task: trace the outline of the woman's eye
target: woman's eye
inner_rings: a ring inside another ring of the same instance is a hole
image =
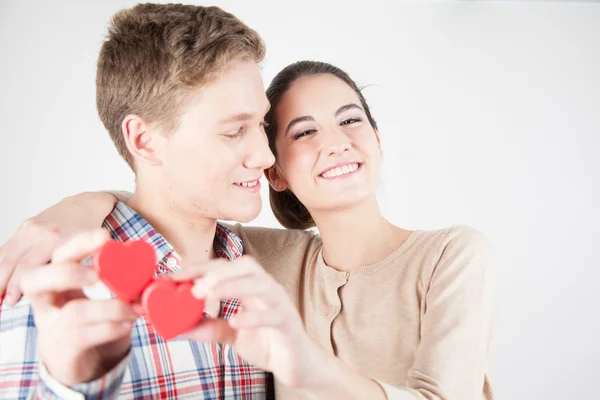
[[[343,121],[342,121],[340,125],[347,125],[359,122],[361,122],[361,119],[359,118],[350,118]]]
[[[303,131],[302,131],[294,135],[294,139],[298,139],[302,137],[307,136],[317,131],[315,130],[317,129],[311,129]]]

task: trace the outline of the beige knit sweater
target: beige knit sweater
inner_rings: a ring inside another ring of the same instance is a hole
[[[357,268],[349,273],[338,271],[324,264],[320,237],[311,232],[236,226],[231,228],[243,239],[246,253],[254,256],[285,288],[299,309],[309,335],[319,346],[381,384],[390,399],[445,399],[452,400],[493,399],[490,381],[490,343],[492,334],[493,290],[492,256],[489,241],[479,232],[469,227],[457,226],[441,230],[415,231],[404,243],[385,259],[375,264]],[[276,394],[279,399],[301,398],[297,392],[276,381]]]

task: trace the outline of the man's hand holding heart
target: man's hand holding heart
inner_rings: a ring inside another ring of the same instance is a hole
[[[173,277],[178,280],[195,282],[190,292],[197,298],[239,299],[241,304],[240,311],[229,319],[206,319],[182,336],[199,341],[226,343],[232,345],[240,355],[250,363],[265,370],[273,372],[279,381],[289,386],[317,391],[328,384],[329,374],[328,367],[331,363],[332,357],[315,346],[306,333],[299,313],[282,286],[270,275],[251,256],[244,256],[234,261],[214,260],[202,265],[182,267],[182,271]]]
[[[153,278],[157,268],[157,262],[154,248],[148,243],[141,240],[124,242],[114,240],[106,243],[96,254],[94,258],[94,266],[100,279],[118,298],[127,303],[133,302],[140,298],[142,308],[146,317],[160,336],[165,340],[171,339],[192,328],[203,318],[204,300],[193,297],[190,291],[192,284],[188,282],[178,282],[166,277]]]
[[[233,346],[240,355],[252,364],[274,373],[281,382],[294,387],[315,388],[326,384],[327,378],[326,368],[328,357],[311,342],[304,329],[302,321],[295,307],[281,285],[276,282],[253,258],[245,256],[233,261],[221,259],[213,260],[201,265],[187,265],[171,277],[152,280],[152,275],[156,268],[152,247],[144,242],[115,243],[106,244],[96,257],[96,267],[102,280],[124,301],[131,301],[140,295],[145,314],[156,330],[166,340],[180,335],[196,341],[227,343]],[[237,298],[241,303],[241,311],[228,320],[208,318],[203,318],[204,298],[222,299]]]
[[[77,235],[53,251],[51,264],[29,268],[24,272],[22,284],[23,292],[30,302],[33,310],[38,338],[37,344],[41,362],[56,379],[67,386],[94,380],[104,375],[120,362],[128,354],[131,344],[131,333],[134,322],[141,313],[141,308],[118,299],[96,300],[87,298],[83,292],[84,288],[97,282],[98,278],[95,269],[82,265],[82,261],[94,254],[111,239],[108,232],[102,228]]]

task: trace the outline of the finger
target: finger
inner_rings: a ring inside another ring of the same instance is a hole
[[[229,321],[230,326],[234,329],[238,330],[245,329],[253,329],[263,327],[271,327],[276,328],[282,326],[287,319],[284,310],[280,309],[256,310],[246,310],[247,309],[233,316]]]
[[[226,279],[230,277],[246,274],[251,272],[256,273],[266,273],[262,267],[250,256],[243,256],[233,261],[219,259],[210,261],[200,265],[189,265],[182,264],[182,271],[173,274],[173,279],[179,281],[195,279],[199,277],[211,277],[212,280],[217,278]]]
[[[223,281],[219,281],[206,288],[203,279],[198,279],[192,288],[192,293],[196,298],[215,297],[221,299],[226,299],[234,297],[241,300],[245,308],[258,309],[263,309],[268,306],[277,307],[284,301],[286,294],[274,280],[270,276],[264,275],[245,275]]]
[[[14,301],[12,299],[11,293],[7,291],[12,277],[13,270],[6,267],[0,267],[0,283],[0,305],[14,305]]]
[[[208,272],[214,270],[218,270],[222,269],[225,270],[230,267],[231,262],[223,259],[217,259],[198,265],[191,265],[181,264],[181,271],[176,272],[171,276],[173,280],[178,281],[188,281],[200,277],[204,276]]]
[[[31,218],[24,221],[19,227],[16,232],[0,249],[0,271],[9,270],[9,275],[20,262],[22,258],[29,253],[33,247],[32,242],[32,238],[43,238],[42,243],[51,242],[55,247],[59,236],[57,228],[49,224],[40,224],[35,218]],[[2,281],[0,277],[0,282],[4,283],[1,287],[5,287],[8,279]],[[6,278],[5,272],[4,277]]]
[[[6,289],[6,293],[5,304],[11,306],[17,303],[20,299],[22,295],[22,291],[20,286],[23,273],[26,269],[46,264],[50,261],[52,253],[58,242],[57,236],[53,236],[55,239],[50,238],[44,241],[40,246],[31,248],[27,254],[23,256],[20,262],[17,266],[9,280]]]
[[[49,231],[44,234],[44,238],[30,248],[20,261],[17,270],[22,266],[34,266],[51,263],[53,252],[59,247],[61,240],[61,236],[53,231]]]
[[[30,243],[25,242],[20,236],[15,235],[8,240],[0,249],[0,269],[4,270],[6,268],[10,269],[14,269],[18,263],[23,257],[31,247]]]
[[[81,289],[87,286],[94,284],[98,279],[96,271],[92,268],[84,266],[74,262],[69,263],[53,264],[31,268],[24,272],[22,277],[21,288],[25,295],[32,298],[41,294],[45,294],[53,292],[63,292],[68,290]]]
[[[61,263],[67,261],[77,261],[95,252],[110,239],[109,232],[105,229],[94,229],[77,235],[54,251],[52,258],[52,263]]]
[[[32,268],[32,266],[27,266],[20,263],[15,270],[10,278],[6,287],[6,296],[4,302],[5,305],[11,306],[15,305],[21,298],[22,293],[21,288],[21,283],[24,271],[28,268]]]
[[[108,321],[82,326],[78,329],[80,333],[77,337],[79,348],[88,349],[118,340],[127,336],[130,336],[134,325],[133,321],[121,322],[116,322]]]
[[[195,281],[196,291],[200,297],[205,293],[210,291],[214,288],[219,286],[226,281],[238,278],[255,276],[271,278],[258,263],[253,258],[244,256],[239,260],[227,262],[225,268],[220,264],[206,263],[204,270],[200,277],[196,277]]]
[[[20,263],[15,270],[10,279],[7,286],[6,291],[6,301],[7,305],[13,305],[17,303],[20,299],[22,295],[21,285],[23,273],[28,269],[35,267],[31,265]],[[40,264],[35,265],[36,266],[42,265]]]
[[[5,261],[0,261],[0,295],[6,291],[6,295],[4,303],[8,305],[13,305],[17,303],[21,296],[22,292],[19,286],[21,271],[23,268],[45,264],[49,262],[51,258],[52,252],[58,245],[61,238],[56,229],[52,229],[47,226],[42,230],[38,227],[36,237],[38,240],[38,244],[30,245],[24,240],[24,236],[32,236],[36,231],[31,224],[26,221],[19,229],[18,233],[12,238],[0,249],[0,253],[6,251],[5,256],[0,256]],[[15,254],[12,256],[7,254]]]
[[[22,296],[22,292],[18,283],[13,283],[14,275],[9,282],[8,286],[5,292],[4,300],[1,303],[7,306],[13,306],[19,301]]]
[[[19,236],[15,235],[5,244],[0,249],[0,296],[5,293],[5,291],[14,272],[19,262],[29,249],[29,244],[24,243]]]
[[[214,296],[223,299],[227,297],[222,297],[223,287],[229,282],[241,279],[251,279],[257,276],[252,272],[239,270],[234,272],[222,271],[212,271],[201,277],[194,280],[194,284],[191,290],[193,295],[198,298],[203,298],[207,296]]]
[[[128,322],[135,321],[139,316],[131,305],[124,303],[117,299],[103,300],[90,300],[86,298],[71,301],[66,304],[62,311],[64,313],[63,320],[64,324],[75,327],[106,322]]]
[[[221,319],[204,319],[198,325],[182,335],[184,337],[195,341],[231,344],[235,342],[238,332],[229,325],[228,321]]]
[[[28,237],[30,232],[35,230],[32,228],[36,225],[33,219],[27,219],[19,226],[17,230],[1,248],[0,246],[0,268],[8,265],[14,268],[22,257],[25,255],[31,246],[31,242]]]

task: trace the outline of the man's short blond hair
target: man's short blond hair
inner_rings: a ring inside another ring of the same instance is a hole
[[[121,127],[125,116],[135,114],[167,131],[174,129],[181,106],[193,91],[217,78],[235,59],[248,59],[260,62],[264,58],[265,47],[259,35],[234,16],[217,7],[207,7],[177,4],[139,4],[132,8],[123,10],[113,16],[106,39],[102,45],[98,60],[96,81],[97,91],[96,98],[98,113],[120,154],[134,170],[133,159],[126,146]]]

